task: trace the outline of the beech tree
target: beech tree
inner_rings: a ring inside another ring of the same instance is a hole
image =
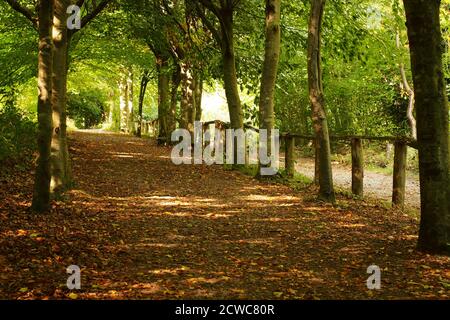
[[[172,105],[175,105],[175,101],[178,88],[181,84],[180,116],[178,120],[180,128],[188,129],[193,134],[194,124],[196,120],[201,118],[201,104],[203,89],[203,79],[201,73],[201,67],[202,63],[199,55],[205,42],[204,35],[196,9],[195,1],[189,0],[180,1],[168,0],[163,0],[164,12],[169,22],[167,40],[170,44],[173,63],[172,92]]]
[[[54,58],[54,77],[53,75],[54,90],[52,98],[53,117],[52,148],[52,181],[51,188],[53,193],[60,193],[69,188],[72,183],[72,177],[67,139],[67,126],[66,122],[67,118],[66,104],[67,94],[67,75],[69,68],[69,51],[74,35],[92,21],[113,0],[103,0],[98,3],[94,1],[79,0],[75,1],[69,0],[55,0],[55,14],[54,16],[55,26],[53,30],[53,39],[55,43]],[[80,28],[75,28],[68,30],[67,26],[68,12],[68,7],[74,4],[87,13],[80,19]]]
[[[316,159],[318,159],[319,187],[320,187],[319,196],[320,199],[328,202],[335,202],[335,195],[333,185],[330,144],[327,119],[325,108],[325,103],[323,87],[321,52],[321,30],[324,11],[326,0],[311,0],[311,8],[309,24],[308,41],[308,67],[309,97],[311,102],[313,126],[316,138]]]
[[[50,187],[51,175],[50,170],[51,166],[50,159],[51,152],[52,128],[52,92],[53,54],[54,46],[52,36],[54,5],[54,0],[40,0],[37,4],[37,11],[35,14],[27,7],[20,5],[16,0],[7,0],[8,4],[15,10],[23,15],[30,20],[34,27],[38,32],[39,37],[38,48],[38,102],[37,106],[38,120],[38,155],[32,205],[32,209],[37,212],[46,212],[50,210]]]
[[[236,129],[243,128],[243,114],[241,102],[239,94],[238,83],[236,68],[236,63],[234,39],[234,16],[235,9],[239,1],[228,0],[220,1],[220,3],[216,3],[212,0],[200,0],[201,5],[197,2],[197,12],[201,18],[203,23],[209,29],[221,50],[223,62],[223,75],[224,85],[229,111],[231,128]],[[220,26],[217,28],[211,18],[206,15],[205,8],[218,20]]]
[[[417,117],[417,134],[419,153],[420,186],[421,194],[421,218],[418,244],[418,248],[426,252],[450,254],[450,207],[449,148],[449,124],[448,120],[449,112],[444,79],[442,56],[443,52],[440,19],[440,0],[404,0],[410,49]]]
[[[51,4],[52,6],[52,41],[54,45],[52,52],[53,63],[52,64],[52,74],[51,78],[52,82],[51,99],[52,114],[51,141],[50,173],[51,177],[51,193],[59,193],[70,187],[72,181],[67,140],[66,123],[67,114],[66,107],[68,61],[70,43],[73,36],[79,30],[84,27],[104,9],[112,0],[102,0],[97,5],[95,1],[76,0],[78,1],[64,0],[53,0]],[[70,5],[76,5],[80,8],[84,7],[86,14],[81,18],[80,25],[80,29],[67,30],[67,21],[69,17],[67,12]],[[17,0],[5,0],[13,9],[22,14],[32,22],[35,28],[39,28],[39,18],[25,5],[20,4]],[[36,5],[38,11],[44,4],[40,2]]]
[[[141,137],[142,135],[143,109],[144,99],[148,84],[151,78],[151,75],[150,70],[146,69],[142,72],[141,80],[139,96],[138,107],[138,122],[137,131],[136,133],[137,137]]]
[[[271,132],[274,127],[275,120],[274,111],[274,100],[276,80],[280,55],[281,29],[280,23],[281,13],[281,0],[266,0],[265,45],[265,56],[262,75],[260,95],[259,111],[260,115],[260,128],[267,130],[268,139],[265,147],[268,151],[268,155],[272,153],[271,146]]]
[[[41,0],[39,3],[38,15],[37,19],[32,18],[33,24],[37,24],[39,36],[38,75],[38,84],[39,92],[37,109],[39,126],[38,141],[38,157],[35,178],[35,182],[32,206],[32,209],[38,212],[45,212],[50,210],[50,150],[52,122],[52,107],[51,103],[52,91],[53,51],[53,44],[51,36],[52,30],[52,20],[54,5],[52,0]],[[31,18],[29,11],[24,8],[19,7],[26,16]]]
[[[158,142],[162,144],[170,142],[171,133],[176,127],[176,120],[177,94],[181,79],[181,70],[179,65],[180,57],[180,50],[178,37],[179,27],[171,15],[173,10],[170,4],[166,3],[166,0],[140,0],[132,3],[128,2],[123,2],[124,9],[132,13],[130,23],[135,37],[143,40],[155,57],[155,67],[157,74],[158,98]]]

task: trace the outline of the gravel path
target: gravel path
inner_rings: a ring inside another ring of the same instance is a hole
[[[365,195],[374,198],[390,202],[392,195],[392,175],[388,175],[365,170],[364,189]],[[418,176],[411,173],[407,173],[406,192],[406,205],[413,208],[420,208],[420,188]],[[334,181],[337,186],[351,190],[351,167],[343,165],[339,163],[332,163],[333,173],[333,177]],[[296,167],[296,171],[312,179],[314,178],[314,160],[309,158],[302,158],[297,161]]]

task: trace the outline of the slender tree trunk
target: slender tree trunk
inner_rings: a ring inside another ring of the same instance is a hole
[[[224,85],[229,111],[231,128],[236,129],[243,128],[243,113],[239,94],[237,77],[234,44],[233,15],[233,11],[231,10],[224,10],[223,23],[221,28],[222,36],[222,47],[224,75]]]
[[[169,88],[168,60],[167,58],[157,57],[158,86],[158,107],[159,139],[159,143],[170,143],[171,132],[169,130],[167,120],[168,110],[170,105]]]
[[[418,245],[419,249],[427,252],[450,254],[450,204],[449,141],[448,103],[445,89],[442,58],[443,53],[440,20],[440,0],[404,0],[407,22],[415,96],[419,158],[421,201],[421,218]]]
[[[335,195],[333,185],[331,162],[330,142],[325,107],[325,101],[323,91],[321,61],[321,28],[325,4],[326,0],[311,0],[311,11],[309,25],[308,48],[308,65],[309,93],[312,109],[312,119],[317,142],[319,161],[319,187],[320,185],[319,198],[322,200],[333,203],[335,202]]]
[[[234,28],[233,13],[235,5],[233,1],[221,1],[219,6],[208,0],[198,0],[203,6],[209,10],[218,18],[220,25],[220,31],[214,27],[214,26],[208,19],[201,8],[197,5],[197,12],[201,18],[204,24],[212,33],[217,42],[221,48],[223,64],[223,75],[224,87],[226,95],[230,118],[231,129],[243,129],[243,112],[238,87],[235,52],[234,47]]]
[[[54,25],[53,34],[53,40],[55,45],[53,67],[54,68],[52,101],[54,125],[51,146],[52,150],[51,163],[51,191],[56,194],[68,189],[72,186],[72,174],[67,136],[67,83],[69,64],[69,50],[72,38],[74,33],[67,30],[67,17],[68,19],[67,9],[72,2],[69,0],[54,0],[54,12],[53,21]],[[105,6],[102,6],[102,9],[97,11],[95,15],[91,16],[89,21],[102,11]]]
[[[69,52],[71,36],[68,36],[67,41],[66,53],[65,60],[65,71],[64,76],[60,79],[63,83],[62,87],[63,89],[63,101],[61,105],[61,111],[60,126],[61,130],[60,139],[60,148],[62,152],[62,157],[64,173],[64,190],[67,190],[71,188],[73,184],[73,180],[71,163],[69,151],[69,146],[67,136],[67,86],[69,63]]]
[[[195,61],[193,58],[193,52],[189,34],[195,32],[195,27],[198,17],[194,14],[195,6],[193,1],[185,1],[185,13],[186,29],[184,50],[181,66],[182,88],[182,94],[181,109],[183,126],[182,127],[189,130],[193,136],[194,130],[194,124],[196,117],[197,104],[196,97],[196,86],[197,72],[195,68]]]
[[[126,83],[124,82],[123,75],[121,75],[121,76],[118,83],[119,95],[119,106],[118,123],[118,127],[119,131],[122,131],[124,126],[124,117],[126,106],[126,99],[127,101],[126,92]]]
[[[149,70],[144,70],[141,80],[141,81],[138,106],[138,123],[136,135],[139,137],[143,136],[142,135],[142,131],[143,111],[143,107],[147,86],[150,79],[149,76]]]
[[[52,124],[52,107],[51,103],[52,91],[53,52],[52,31],[52,21],[54,5],[53,0],[41,0],[38,13],[39,25],[39,43],[38,66],[38,87],[39,91],[37,108],[39,128],[38,137],[38,156],[32,205],[32,209],[37,212],[46,212],[50,210],[50,196],[51,166],[50,162],[51,152]]]
[[[121,88],[120,81],[119,79],[118,85],[119,99],[119,103],[117,103],[117,98],[118,98],[116,94],[114,94],[113,100],[112,119],[112,126],[115,131],[120,131],[121,123]]]
[[[278,70],[278,66],[280,54],[280,43],[281,39],[280,18],[281,0],[266,0],[266,4],[265,55],[261,84],[259,109],[260,117],[260,125],[261,129],[266,129],[268,138],[267,143],[264,147],[267,151],[267,155],[271,155],[271,132],[273,129],[275,120],[274,115],[274,100],[276,80]]]
[[[194,128],[195,112],[195,83],[193,71],[190,64],[184,61],[181,65],[182,92],[181,107],[180,105],[181,112],[180,127],[188,130],[192,133]]]
[[[115,105],[115,100],[114,102],[115,97],[114,90],[111,90],[109,94],[109,103],[108,116],[108,120],[107,120],[110,125],[114,124],[113,123],[113,117]]]
[[[414,107],[415,101],[414,90],[410,86],[407,79],[406,74],[405,67],[402,61],[399,66],[400,70],[401,78],[402,80],[401,85],[408,95],[409,101],[407,111],[407,117],[410,128],[410,134],[413,139],[417,141],[417,129],[416,120],[414,116]],[[397,49],[401,49],[400,33],[397,31],[396,40]]]
[[[134,112],[134,75],[131,69],[128,73],[127,85],[128,91],[128,112],[127,123],[128,133],[135,134]]]
[[[121,100],[120,104],[121,108],[121,128],[124,132],[128,132],[128,128],[129,106],[129,96],[128,81],[128,77],[125,72],[123,77],[121,80],[120,88],[121,92],[120,98]]]
[[[68,157],[65,153],[68,152],[66,133],[66,101],[67,79],[67,64],[68,50],[67,27],[66,23],[67,19],[67,8],[70,4],[70,0],[55,0],[54,14],[53,19],[53,41],[54,45],[53,58],[52,96],[53,126],[51,148],[51,192],[57,195],[63,192],[70,184],[66,175],[66,169]]]
[[[176,128],[176,118],[178,99],[178,91],[181,81],[181,70],[178,64],[172,74],[171,84],[171,100],[170,109],[168,115],[168,124],[169,132],[173,132]]]
[[[199,71],[197,74],[195,80],[195,100],[196,106],[195,117],[195,121],[201,121],[202,117],[202,105],[203,85],[203,78]]]

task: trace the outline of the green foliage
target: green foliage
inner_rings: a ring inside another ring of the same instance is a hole
[[[137,77],[145,69],[155,69],[154,51],[169,54],[172,68],[177,55],[192,59],[204,77],[206,90],[217,93],[214,84],[223,80],[221,49],[203,23],[199,21],[186,35],[185,1],[139,0],[116,0],[85,28],[73,36],[70,48],[69,87],[69,112],[76,118],[78,127],[94,126],[105,119],[104,115],[111,111],[109,127],[119,129],[120,117],[118,84],[124,70],[132,71],[135,77],[134,90],[134,112],[136,112],[139,91]],[[325,104],[331,134],[404,135],[409,131],[405,110],[409,99],[401,89],[399,63],[404,64],[410,85],[412,85],[404,14],[402,0],[342,0],[327,2],[323,24],[323,37],[322,46]],[[312,132],[307,73],[307,43],[310,0],[282,2],[282,46],[275,98],[276,125],[280,130],[308,134]],[[9,103],[34,113],[36,96],[37,33],[26,18],[16,12],[4,1],[0,1],[0,69],[4,71],[0,83],[0,103]],[[234,31],[238,78],[245,120],[257,127],[260,83],[264,53],[264,3],[256,0],[236,1],[234,20]],[[450,4],[449,0],[443,0],[441,20],[443,35],[445,77],[450,96]],[[154,76],[149,84],[144,103],[144,120],[157,119],[157,80]],[[220,27],[216,18],[207,9],[205,13],[216,28]],[[397,49],[395,37],[398,31],[402,45]],[[217,108],[211,108],[211,117],[218,117]],[[32,1],[22,1],[31,7]],[[85,1],[90,6],[96,1]]]
[[[323,26],[322,56],[323,60],[323,81],[328,122],[331,134],[403,135],[407,132],[406,109],[407,98],[400,89],[401,78],[399,64],[403,63],[410,79],[408,47],[403,45],[399,50],[396,46],[395,35],[399,29],[402,42],[406,44],[406,32],[403,12],[396,6],[393,10],[391,1],[366,1],[347,0],[327,2]],[[307,28],[310,3],[306,2],[288,4],[283,13],[283,41],[276,95],[276,112],[277,126],[284,132],[290,131],[305,134],[312,134],[311,113],[308,93],[307,62]]]
[[[2,70],[2,76],[0,79],[0,101],[13,103],[18,95],[18,86],[26,82],[37,74],[37,33],[32,27],[28,20],[22,16],[18,16],[5,1],[0,1],[0,70]]]
[[[36,139],[37,127],[36,123],[31,120],[28,115],[11,105],[8,105],[0,110],[0,164],[3,164],[7,162],[18,163],[23,163],[30,159],[36,147]]]
[[[102,123],[105,119],[105,114],[106,106],[105,99],[96,92],[87,89],[79,92],[69,92],[67,99],[67,109],[68,117],[74,120],[77,128],[84,129],[89,129]]]

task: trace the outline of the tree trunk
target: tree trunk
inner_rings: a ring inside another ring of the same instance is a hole
[[[224,10],[223,23],[221,28],[222,34],[222,45],[224,80],[224,86],[229,110],[231,129],[238,129],[243,128],[243,113],[239,94],[237,77],[235,55],[234,49],[233,12],[230,8],[229,10]]]
[[[157,57],[158,86],[158,107],[159,139],[159,143],[170,143],[171,132],[169,130],[167,120],[168,110],[170,105],[169,96],[169,86],[168,63],[168,59],[161,57]]]
[[[37,212],[46,212],[50,210],[50,193],[51,171],[51,165],[50,161],[51,153],[52,125],[52,107],[51,103],[52,91],[53,52],[52,31],[52,21],[54,5],[52,0],[41,0],[38,13],[39,25],[39,42],[38,65],[38,87],[39,91],[37,108],[39,128],[37,141],[38,145],[38,155],[33,197],[32,205],[32,209]]]
[[[421,218],[418,245],[419,249],[427,252],[450,254],[450,207],[449,141],[448,104],[443,75],[442,52],[443,54],[440,20],[440,0],[404,0],[407,22],[415,96],[419,158],[421,201]]]
[[[181,81],[181,70],[179,66],[177,65],[175,70],[173,71],[171,83],[172,83],[171,90],[171,101],[170,108],[168,116],[168,127],[170,132],[173,132],[176,128],[176,116],[177,112],[178,96],[178,89],[180,85]]]
[[[404,207],[405,197],[406,177],[407,155],[407,146],[405,142],[401,141],[397,141],[395,144],[394,169],[393,172],[393,189],[392,200],[393,206]]]
[[[319,150],[318,146],[319,144],[316,138],[313,142],[314,150],[315,169],[314,174],[314,183],[317,187],[318,186],[320,185],[319,181],[320,173],[320,165],[319,161],[320,157],[319,154]]]
[[[326,0],[311,0],[311,11],[309,24],[308,45],[308,67],[309,93],[312,109],[312,117],[315,134],[316,135],[319,160],[319,184],[320,188],[319,195],[320,199],[327,202],[335,203],[335,195],[333,185],[331,162],[330,142],[327,122],[325,108],[322,79],[321,60],[321,28],[325,4]]]
[[[402,81],[401,84],[402,88],[408,93],[409,101],[407,111],[407,117],[410,128],[410,134],[413,139],[417,141],[417,129],[416,120],[414,117],[414,106],[415,102],[414,91],[410,86],[407,79],[406,74],[405,67],[402,61],[399,66]],[[401,49],[400,33],[397,31],[396,40],[397,49]]]
[[[133,74],[129,69],[125,68],[122,71],[122,76],[119,81],[120,103],[121,117],[120,124],[121,124],[120,128],[125,132],[130,133],[134,133],[134,127],[133,104],[133,98],[134,94],[133,89]]]
[[[53,81],[52,106],[53,110],[53,129],[51,147],[51,176],[51,192],[57,194],[68,189],[72,186],[72,174],[67,137],[67,83],[69,63],[69,49],[74,31],[69,32],[67,29],[67,17],[68,19],[67,9],[72,2],[69,0],[54,0],[54,10],[53,21],[54,27],[52,36],[55,45],[53,67],[54,70]],[[101,12],[105,6],[99,5],[100,10],[96,10],[96,13],[89,17],[89,21]]]
[[[136,134],[135,133],[134,112],[134,75],[131,69],[128,73],[127,85],[128,91],[128,102],[127,127],[127,131],[132,134]]]
[[[266,0],[266,14],[265,37],[265,56],[262,75],[260,94],[259,112],[260,114],[260,128],[267,130],[267,137],[268,137],[266,145],[261,146],[269,157],[272,153],[271,146],[272,144],[271,133],[273,129],[275,120],[274,115],[274,100],[276,80],[278,70],[278,66],[280,54],[280,48],[281,34],[280,23],[281,15],[280,11],[281,7],[281,0]]]
[[[186,129],[193,133],[195,117],[195,83],[193,71],[189,63],[183,62],[181,65],[182,92],[181,106],[180,107],[181,113],[180,124],[180,128]]]
[[[67,8],[70,4],[70,0],[56,0],[55,3],[53,21],[53,34],[52,34],[54,46],[53,57],[52,97],[52,112],[53,124],[51,148],[51,193],[58,195],[67,189],[70,184],[70,177],[66,176],[68,171],[68,149],[66,133],[66,102],[67,80],[68,36],[66,21],[68,16],[66,12]]]
[[[203,78],[199,71],[197,72],[195,80],[195,100],[196,106],[195,117],[195,121],[201,121],[202,117],[202,105],[203,85]]]
[[[142,135],[142,129],[143,111],[143,107],[145,95],[148,83],[150,79],[149,76],[150,75],[149,70],[144,70],[141,81],[139,98],[138,111],[138,123],[136,135],[139,137],[143,136]]]
[[[127,131],[128,121],[128,102],[129,104],[128,95],[129,91],[128,88],[128,84],[126,76],[125,77],[123,73],[122,76],[120,80],[119,79],[120,109],[120,130],[125,132]]]
[[[354,138],[351,142],[352,148],[352,193],[359,197],[363,197],[364,191],[364,166],[363,147],[362,140]]]

